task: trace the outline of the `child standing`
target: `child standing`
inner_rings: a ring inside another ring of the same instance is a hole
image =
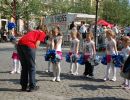
[[[124,56],[124,61],[126,62],[130,54],[130,46],[129,48],[130,44],[130,38],[128,36],[124,36],[123,39],[123,43],[124,47],[121,52]],[[130,89],[130,81],[129,80],[124,78],[124,84],[123,82],[122,87],[124,87],[126,89]],[[123,68],[122,66],[122,70],[123,72]],[[130,62],[129,61],[129,63],[130,63]],[[123,66],[124,66],[124,65],[123,64]]]
[[[86,76],[88,75],[92,78],[94,76],[93,73],[94,67],[91,63],[91,60],[93,60],[96,54],[95,45],[94,41],[93,40],[93,34],[94,33],[90,32],[88,33],[87,33],[85,42],[84,43],[83,50],[85,61],[85,70],[83,74]]]
[[[52,41],[52,49],[56,50],[56,52],[60,57],[62,60],[62,51],[61,47],[62,43],[62,35],[60,33],[60,29],[58,26],[56,27],[52,30],[52,36],[53,34]],[[61,73],[60,60],[59,62],[53,63],[53,71],[54,77],[52,81],[55,81],[60,82],[60,71]]]
[[[46,53],[48,50],[52,50],[52,43],[51,45],[52,33],[50,31],[46,37],[47,38],[46,41],[46,45],[47,43],[46,48]],[[50,68],[51,63],[52,62],[48,61],[48,70],[45,71],[47,72],[51,72],[51,66]]]
[[[114,38],[114,34],[112,30],[107,30],[106,33],[106,39],[107,37],[106,42],[106,47],[107,61],[107,65],[106,74],[104,78],[104,82],[105,81],[109,80],[109,77],[108,77],[110,73],[110,68],[112,68],[113,74],[113,78],[110,80],[115,81],[116,81],[116,68],[113,63],[112,59],[112,55],[114,55],[118,54],[117,48],[116,45],[116,40]]]
[[[77,32],[73,31],[71,33],[71,39],[72,37],[70,50],[71,54],[71,59],[70,70],[70,74],[77,75],[78,75],[78,65],[77,61],[78,57],[79,43],[79,39],[77,37]],[[75,71],[73,71],[73,66],[75,63]],[[73,62],[72,60],[73,58]]]
[[[21,72],[21,66],[19,56],[17,52],[17,45],[15,37],[14,39],[13,37],[11,41],[14,45],[15,50],[14,50],[12,55],[13,63],[13,67],[11,72],[9,73],[13,74],[16,73],[20,74]]]

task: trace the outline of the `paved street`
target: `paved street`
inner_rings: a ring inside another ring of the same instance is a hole
[[[79,76],[74,76],[66,74],[69,72],[69,63],[66,63],[64,58],[61,64],[62,71],[61,76],[61,82],[53,82],[51,81],[52,77],[52,73],[50,74],[44,73],[47,68],[47,62],[45,62],[43,58],[43,54],[45,53],[45,50],[41,47],[38,49],[36,58],[37,70],[37,76],[36,74],[37,81],[37,85],[41,87],[38,91],[29,93],[27,92],[19,92],[20,87],[19,83],[19,79],[20,75],[18,74],[9,74],[10,69],[11,71],[12,62],[11,55],[13,50],[13,46],[9,43],[0,43],[0,100],[130,100],[130,90],[123,90],[120,86],[123,80],[120,76],[119,74],[119,70],[118,68],[117,75],[117,82],[114,82],[110,81],[104,82],[102,79],[104,75],[105,70],[105,66],[101,65],[95,67],[95,72],[94,70],[95,75],[95,79],[89,79],[82,76],[83,70],[84,70],[84,66],[79,66]],[[63,49],[64,55],[66,51],[67,53],[67,49]]]

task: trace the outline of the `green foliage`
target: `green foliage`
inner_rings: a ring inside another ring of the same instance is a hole
[[[90,4],[90,0],[80,0],[80,2],[78,2],[72,3],[72,2],[68,0],[64,0],[63,2],[63,0],[59,0],[59,1],[52,2],[52,3],[49,7],[51,10],[51,14],[56,14],[69,12],[76,13],[89,13],[87,14],[91,13],[92,14],[93,13],[92,9],[93,9]]]
[[[128,2],[130,1],[127,0],[104,0],[103,5],[103,11],[101,15],[102,18],[112,23],[114,23],[124,25],[130,23],[129,19],[130,13],[130,6]]]
[[[0,10],[0,14],[1,12],[2,14],[7,16],[14,17],[13,14],[14,10],[16,12],[16,16],[17,18],[21,18],[28,19],[28,17],[32,17],[30,15],[32,14],[37,16],[41,16],[43,13],[44,8],[43,5],[42,0],[21,0],[23,1],[19,0],[15,0],[11,1],[13,0],[1,0]],[[14,9],[13,1],[15,1],[16,1],[16,5],[15,3],[16,6],[16,9]]]
[[[26,20],[27,20],[32,16],[30,15],[34,15],[37,17],[41,16],[46,15],[56,14],[69,12],[76,13],[80,13],[95,14],[95,2],[92,7],[91,4],[90,0],[75,0],[78,2],[72,2],[72,0],[51,0],[53,1],[48,3],[48,1],[46,0],[0,0],[0,12],[1,14],[6,16],[7,17],[12,17],[13,15],[14,9],[12,3],[12,1],[16,1],[16,12],[17,18],[22,18]],[[99,5],[98,16],[99,16],[104,19],[112,23],[115,23],[123,25],[128,24],[130,24],[129,15],[130,17],[130,7],[129,0],[100,0]]]
[[[77,13],[87,13],[87,14],[91,13],[92,15],[93,10],[92,12],[92,8],[90,2],[89,1],[91,0],[85,1],[87,0],[82,0],[78,3],[76,4],[78,5],[74,6],[73,5],[72,12]]]

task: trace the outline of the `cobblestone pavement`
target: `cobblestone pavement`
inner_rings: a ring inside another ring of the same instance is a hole
[[[9,43],[1,43],[0,46],[0,100],[130,100],[130,90],[123,90],[120,86],[123,80],[120,76],[119,74],[119,70],[118,68],[117,75],[117,82],[113,82],[111,81],[104,82],[102,79],[104,75],[105,69],[106,68],[102,65],[96,66],[94,71],[95,75],[95,79],[91,79],[83,77],[82,75],[84,68],[84,66],[79,66],[79,76],[73,76],[66,73],[69,72],[69,64],[65,62],[65,60],[62,61],[61,65],[62,71],[61,78],[61,82],[51,82],[52,77],[52,73],[48,75],[45,71],[47,68],[47,62],[44,61],[43,56],[43,54],[46,52],[42,49],[44,48],[39,48],[37,52],[36,60],[37,64],[37,76],[36,74],[37,83],[40,87],[39,91],[29,93],[27,92],[19,92],[20,87],[19,83],[19,79],[20,75],[18,74],[8,74],[11,69],[12,64],[11,55],[13,50],[13,46]],[[63,51],[65,55],[65,53],[67,49],[64,49]]]

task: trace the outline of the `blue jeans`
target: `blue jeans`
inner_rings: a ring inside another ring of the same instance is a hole
[[[18,45],[17,48],[18,53],[20,57],[20,61],[22,66],[21,76],[20,81],[21,86],[25,88],[28,86],[28,82],[29,83],[29,87],[32,88],[36,86],[35,76],[36,72],[35,67],[35,53],[36,49],[33,49],[26,46],[20,45]]]

